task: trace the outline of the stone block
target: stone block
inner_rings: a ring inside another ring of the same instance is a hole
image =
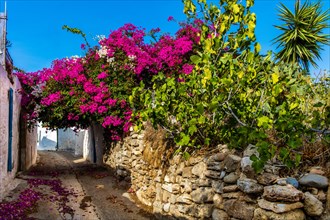
[[[224,202],[224,209],[229,216],[235,218],[242,220],[252,220],[254,215],[254,211],[256,207],[255,205],[247,203],[243,201],[240,201],[235,199],[231,199]]]
[[[191,195],[192,199],[195,203],[199,203],[199,204],[203,203],[212,202],[213,200],[214,192],[212,188],[201,187],[191,192]]]
[[[199,177],[199,178],[203,178],[204,176],[205,171],[206,171],[207,166],[204,162],[200,162],[196,164],[195,164],[192,169],[192,174]]]
[[[259,184],[258,184],[256,180],[246,178],[242,178],[237,181],[237,185],[240,190],[246,193],[256,194],[264,192],[263,191],[263,186]]]
[[[294,202],[299,202],[304,196],[304,194],[303,193],[292,186],[289,185],[287,186],[271,185],[273,186],[268,186],[264,187],[264,189],[263,198],[269,201],[275,201]]]
[[[274,212],[265,210],[260,208],[256,208],[254,212],[254,216],[253,220],[294,220],[305,220],[306,218],[306,217],[303,211],[299,209],[295,209],[295,210],[284,213],[279,214]]]
[[[192,176],[192,167],[184,167],[182,171],[182,176],[185,178],[191,178]]]
[[[266,200],[262,199],[261,198],[258,202],[259,207],[263,209],[272,211],[276,213],[283,213],[291,211],[297,209],[302,208],[304,205],[300,202],[288,203],[284,203],[270,202]]]
[[[192,199],[191,195],[186,193],[187,194],[183,194],[178,197],[177,196],[176,202],[179,203],[188,204],[192,204]]]
[[[304,209],[307,214],[311,216],[320,216],[323,212],[324,210],[322,202],[318,200],[315,196],[308,192],[305,192],[304,195]]]
[[[238,156],[234,155],[231,155],[227,156],[224,162],[226,171],[228,172],[232,172],[237,170],[240,166],[240,163],[242,158]]]
[[[223,209],[224,205],[224,200],[221,194],[217,194],[217,192],[213,197],[213,202],[215,207],[219,209]]]
[[[214,209],[212,213],[212,220],[230,220],[230,218],[228,214],[224,211],[219,209]]]

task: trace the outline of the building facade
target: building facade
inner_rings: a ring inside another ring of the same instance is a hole
[[[0,13],[0,199],[3,195],[3,194],[14,187],[13,181],[18,171],[27,169],[35,163],[36,163],[37,153],[37,129],[27,129],[27,126],[23,119],[21,112],[21,96],[18,91],[21,89],[21,85],[17,77],[12,73],[13,69],[13,62],[6,47],[6,24],[7,18],[6,13]]]

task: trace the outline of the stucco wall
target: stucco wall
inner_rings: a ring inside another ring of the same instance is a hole
[[[87,130],[75,131],[71,128],[67,128],[69,129],[59,129],[58,132],[58,150],[70,151],[70,152],[74,153],[74,155],[78,156],[82,156],[83,154],[83,148],[86,131]]]
[[[21,125],[20,136],[21,140],[19,141],[21,142],[20,147],[20,151],[21,157],[20,155],[21,162],[20,169],[22,170],[26,170],[36,163],[37,157],[37,127],[34,127],[30,129],[27,128],[26,124],[21,121]]]
[[[94,124],[87,129],[84,134],[83,149],[83,158],[93,163],[102,164],[103,164],[103,152],[104,148],[103,135],[104,131],[101,125],[95,124]]]
[[[6,72],[1,65],[0,68],[0,195],[11,187],[15,187],[11,183],[18,169],[19,159],[18,155],[19,143],[19,128],[20,106],[20,102],[21,98],[17,91],[18,88],[20,88],[20,84],[17,78],[15,76],[13,85],[9,80]],[[13,114],[13,134],[12,145],[13,149],[12,153],[13,157],[13,169],[11,172],[7,172],[8,148],[8,128],[9,106],[8,91],[10,87],[14,90],[13,99],[14,103]]]

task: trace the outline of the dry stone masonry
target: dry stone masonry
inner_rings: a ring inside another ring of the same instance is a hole
[[[324,176],[322,169],[318,167],[311,168],[310,172],[296,178],[292,177],[280,178],[279,173],[279,167],[270,165],[266,166],[262,174],[256,175],[253,170],[250,156],[257,153],[255,148],[251,144],[239,157],[233,150],[229,150],[225,145],[218,146],[213,152],[202,155],[192,157],[188,160],[184,160],[179,154],[167,160],[167,152],[165,148],[165,142],[161,139],[165,136],[154,131],[154,139],[146,138],[150,134],[150,130],[139,134],[133,133],[121,142],[113,143],[105,155],[104,162],[116,170],[118,175],[132,183],[131,191],[135,192],[138,199],[144,204],[151,207],[154,213],[169,219],[208,219],[231,220],[237,219],[246,220],[279,220],[330,219],[330,206],[329,202],[330,194],[328,178]]]

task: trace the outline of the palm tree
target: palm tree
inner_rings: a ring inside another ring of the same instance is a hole
[[[310,64],[317,68],[316,59],[321,59],[320,54],[323,45],[330,45],[330,41],[329,34],[323,34],[324,29],[329,28],[328,20],[330,19],[329,10],[322,12],[322,6],[320,2],[314,3],[307,1],[300,7],[300,1],[296,0],[294,11],[294,13],[289,10],[285,5],[281,3],[281,7],[279,9],[279,19],[285,23],[279,26],[275,25],[276,28],[283,32],[278,37],[273,40],[277,44],[277,49],[281,49],[276,54],[276,59],[288,63],[298,63],[308,74]]]

